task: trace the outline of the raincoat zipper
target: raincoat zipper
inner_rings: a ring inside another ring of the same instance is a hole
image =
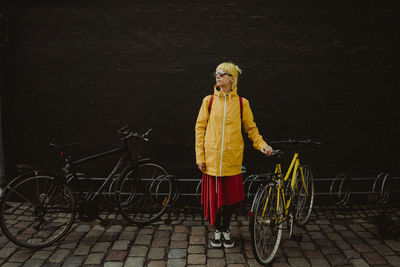
[[[224,93],[225,102],[224,103],[224,113],[223,120],[222,137],[221,151],[220,168],[220,178],[222,175],[222,164],[223,154],[224,138],[225,118],[226,120],[226,94]],[[217,176],[216,179],[216,193],[218,193],[217,180]]]

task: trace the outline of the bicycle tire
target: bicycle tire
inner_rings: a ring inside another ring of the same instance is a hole
[[[295,209],[294,220],[297,225],[302,226],[306,224],[309,220],[311,214],[314,201],[314,180],[312,172],[310,167],[306,165],[303,165],[298,168],[303,170],[305,186],[307,190],[307,193],[305,189],[300,175],[298,175],[297,180],[297,184],[295,196],[296,199],[295,204]]]
[[[159,219],[163,214],[171,201],[173,185],[171,179],[165,169],[158,165],[153,163],[146,163],[132,168],[130,167],[122,173],[120,182],[117,188],[116,195],[117,204],[121,214],[130,223],[144,225],[151,223]]]
[[[283,203],[280,196],[279,205],[277,205],[277,201],[278,197],[276,185],[275,183],[269,183],[258,191],[253,201],[252,208],[253,215],[250,218],[249,224],[251,235],[251,242],[253,253],[258,263],[266,265],[272,262],[278,250],[282,236],[282,229]],[[262,213],[266,202],[268,196],[268,203],[265,209],[265,213],[263,219],[261,220]]]
[[[3,232],[12,242],[20,246],[28,248],[41,248],[49,246],[58,241],[66,235],[71,227],[75,218],[76,212],[76,207],[75,198],[70,188],[65,184],[60,184],[55,181],[56,177],[37,173],[37,175],[21,177],[14,180],[5,187],[0,203],[0,225]]]

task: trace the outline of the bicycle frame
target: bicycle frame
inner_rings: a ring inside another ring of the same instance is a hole
[[[82,163],[101,158],[105,156],[115,154],[120,152],[124,152],[111,172],[107,177],[103,183],[99,186],[98,190],[87,197],[87,200],[92,201],[99,195],[107,184],[111,181],[111,186],[115,176],[117,172],[122,173],[127,166],[132,167],[137,166],[140,164],[150,161],[149,158],[134,160],[128,157],[129,153],[128,149],[122,146],[117,148],[104,152],[93,155],[73,161],[68,157],[66,159],[67,165],[61,170],[63,170],[60,175],[60,178],[66,177],[70,172],[72,175],[72,177],[67,183],[72,179],[78,180],[78,176],[74,169],[75,166]]]
[[[299,153],[294,153],[291,163],[284,177],[283,178],[281,164],[280,162],[276,163],[275,172],[274,170],[275,177],[274,175],[273,181],[277,183],[278,187],[277,194],[277,203],[276,210],[279,210],[280,201],[283,201],[284,215],[282,218],[277,221],[277,223],[282,223],[287,219],[292,198],[292,193],[289,198],[286,198],[285,193],[283,189],[284,182],[286,182],[289,178],[292,172],[292,176],[290,184],[290,192],[294,192],[294,185],[298,190],[297,178],[297,174],[300,169],[300,174],[303,186],[307,195],[309,194],[306,187],[304,177],[303,169],[298,167],[300,166]],[[271,187],[262,211],[261,220],[263,220],[266,209],[269,201],[269,197],[271,192]]]

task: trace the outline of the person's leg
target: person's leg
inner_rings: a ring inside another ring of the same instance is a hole
[[[221,216],[223,212],[222,213],[220,209],[216,214],[216,220],[214,225],[214,229],[221,231],[222,231],[222,228],[223,224],[222,226]]]
[[[231,237],[230,234],[229,228],[232,215],[237,206],[237,204],[232,204],[234,205],[227,205],[223,207],[223,217],[222,232],[224,239],[223,243],[224,247],[229,248],[233,247],[234,246],[234,242]]]
[[[229,230],[230,223],[233,212],[233,205],[227,205],[223,207],[222,218],[223,216],[222,223],[222,227],[221,231],[226,232],[228,230]]]
[[[232,216],[234,211],[237,209],[238,205],[236,202],[235,204],[231,205],[227,205],[223,207],[223,212],[222,217],[223,215],[222,229],[220,230],[227,232],[225,231],[229,230],[231,219]]]
[[[217,247],[217,248],[222,246],[222,242],[221,240],[222,234],[221,227],[222,229],[221,220],[221,211],[218,211],[216,215],[216,220],[214,226],[214,235],[211,241],[211,246],[213,247]]]

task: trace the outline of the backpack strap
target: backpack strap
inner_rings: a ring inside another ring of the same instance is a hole
[[[241,96],[239,96],[240,108],[241,118],[242,123],[243,121],[243,101]]]
[[[209,114],[211,112],[212,102],[213,104],[214,95],[211,95],[211,96],[208,108]]]
[[[241,96],[239,96],[240,107],[241,121],[243,121],[243,101]],[[212,105],[214,97],[214,95],[211,95],[209,104],[208,108],[209,114],[211,111]]]

